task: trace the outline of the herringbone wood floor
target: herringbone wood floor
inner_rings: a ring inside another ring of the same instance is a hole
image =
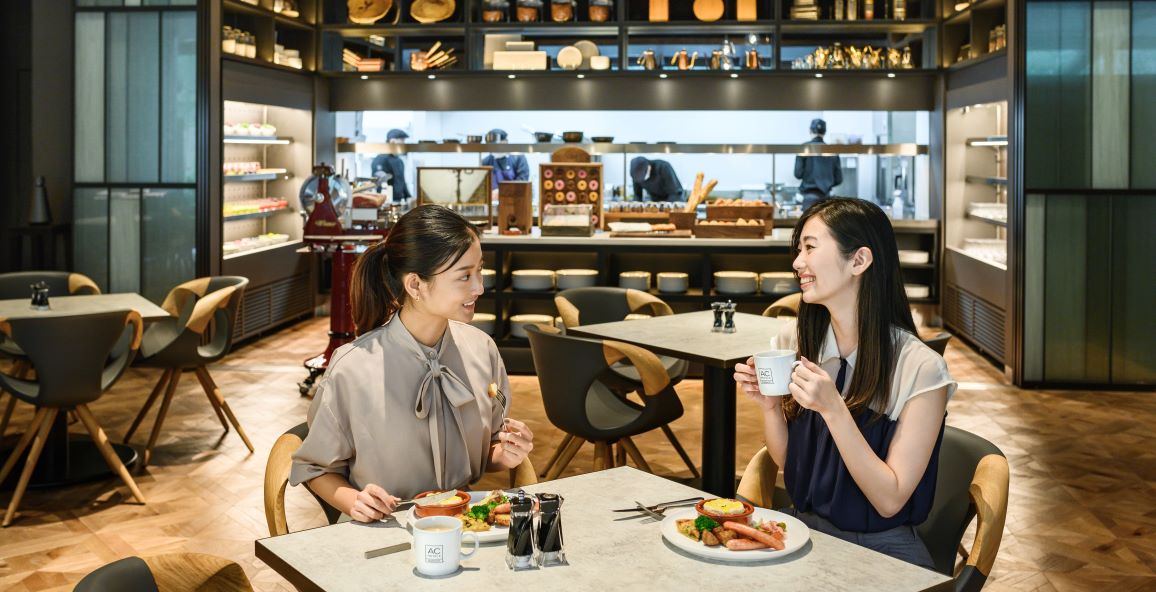
[[[285,581],[253,556],[253,540],[268,535],[262,505],[262,482],[267,451],[283,430],[303,420],[309,400],[298,396],[296,382],[302,378],[300,362],[324,346],[327,320],[316,318],[241,348],[211,370],[258,450],[250,455],[235,434],[225,435],[193,376],[183,378],[150,468],[135,476],[149,503],[143,507],[132,502],[125,488],[113,480],[56,490],[29,492],[15,525],[0,532],[0,590],[67,590],[88,571],[124,556],[193,550],[228,557],[242,564],[258,590],[289,590]],[[999,445],[1010,459],[1012,477],[1009,515],[1002,545],[987,591],[1156,590],[1156,456],[1150,444],[1156,440],[1156,394],[1130,393],[1025,391],[1007,385],[1001,374],[964,345],[952,342],[947,353],[949,368],[962,385],[949,407],[948,422],[981,435]],[[159,373],[133,369],[91,409],[113,439],[120,441]],[[532,459],[542,467],[562,437],[545,419],[535,377],[513,377],[514,416],[526,419],[538,437]],[[687,411],[673,426],[694,459],[699,457],[698,429],[701,416],[701,382],[689,380],[679,386]],[[636,439],[656,473],[684,477],[690,475],[659,433]],[[325,524],[319,508],[300,487],[287,491],[289,525],[294,530]],[[761,445],[760,421],[746,400],[739,400],[739,469]],[[30,406],[20,405],[8,433],[9,444],[31,417]],[[568,468],[567,475],[593,470],[590,446]],[[151,426],[151,415],[133,442],[142,445]],[[3,493],[0,504],[6,507],[10,494]]]

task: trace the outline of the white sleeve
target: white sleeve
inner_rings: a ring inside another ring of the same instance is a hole
[[[943,387],[947,387],[947,398],[949,402],[957,387],[957,383],[949,373],[944,359],[914,336],[910,336],[901,351],[897,363],[892,386],[893,399],[888,415],[892,420],[897,420],[908,401],[924,393],[931,392]]]

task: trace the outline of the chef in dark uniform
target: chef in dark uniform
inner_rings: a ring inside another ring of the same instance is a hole
[[[652,160],[640,156],[633,159],[630,164],[630,175],[633,182],[633,192],[636,200],[643,200],[644,191],[650,196],[650,201],[682,201],[684,193],[683,188],[671,165],[666,160]]]
[[[794,176],[801,180],[799,187],[799,192],[803,197],[803,210],[808,209],[812,205],[830,196],[831,189],[841,184],[843,180],[839,156],[797,156],[794,168]],[[826,122],[822,119],[813,119],[810,128],[813,138],[805,144],[825,144],[823,137],[826,131]]]
[[[499,181],[529,181],[529,167],[526,158],[521,155],[495,152],[483,158],[481,162],[483,166],[493,167],[492,178],[492,190],[497,190]],[[493,129],[487,134],[500,144],[508,141],[508,134],[503,129]]]
[[[403,201],[411,197],[405,178],[405,171],[406,165],[405,161],[401,156],[393,154],[383,154],[378,156],[372,161],[371,170],[374,177],[378,179],[379,188],[384,184],[393,187],[393,201],[398,202]],[[404,144],[409,135],[400,129],[391,129],[386,135],[387,143],[394,144]]]

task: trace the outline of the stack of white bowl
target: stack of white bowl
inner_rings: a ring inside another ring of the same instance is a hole
[[[929,262],[930,258],[930,253],[925,251],[915,250],[899,250],[898,253],[899,263],[918,264],[925,264]]]
[[[591,269],[560,269],[556,271],[556,282],[558,290],[563,290],[584,287],[592,287],[596,285],[598,280],[598,274],[597,270]]]
[[[553,270],[535,269],[526,269],[512,271],[512,285],[515,290],[538,291],[545,291],[553,289],[555,277]]]
[[[921,284],[904,283],[904,286],[908,299],[918,299],[930,297],[930,286]]]
[[[760,275],[760,291],[764,294],[784,294],[798,292],[800,289],[797,278],[794,272],[765,272]]]
[[[528,337],[525,328],[527,325],[534,324],[550,326],[555,322],[554,316],[541,314],[519,314],[511,317],[510,321],[511,327],[511,336],[524,339]]]
[[[648,291],[650,288],[651,273],[647,271],[627,271],[619,274],[619,286],[623,288],[634,289],[644,291]]]
[[[496,278],[496,271],[492,269],[487,269],[483,268],[481,272],[482,283],[484,289],[489,290],[495,288]]]
[[[493,335],[495,326],[496,318],[495,314],[485,313],[475,313],[470,323],[470,324],[488,334]]]
[[[689,287],[689,278],[688,274],[681,272],[661,272],[657,274],[657,287],[660,292],[667,293],[686,293]]]
[[[757,291],[758,285],[758,275],[753,272],[745,271],[720,271],[714,273],[714,281],[716,291],[721,294],[741,295],[746,294],[753,294]]]

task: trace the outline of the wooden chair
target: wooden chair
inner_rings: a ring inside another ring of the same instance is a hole
[[[981,589],[990,573],[1000,546],[1007,510],[1009,490],[1009,467],[1006,459],[998,447],[978,436],[952,426],[946,426],[940,451],[935,499],[928,518],[915,528],[927,547],[938,571],[954,577],[956,592],[974,592]],[[764,446],[749,462],[736,492],[756,506],[772,507],[777,469]],[[961,538],[973,519],[977,522],[976,535],[970,551],[963,547]],[[957,555],[963,560],[957,564]]]
[[[762,316],[769,317],[779,317],[784,316],[797,317],[800,304],[802,300],[802,292],[797,292],[780,298],[770,305],[762,312]]]
[[[243,569],[235,562],[215,556],[197,553],[175,553],[144,557],[131,556],[100,567],[83,578],[74,588],[74,592],[122,592],[128,590],[136,592],[199,592],[203,591],[226,592],[252,592],[252,586]]]
[[[236,314],[248,280],[237,275],[201,278],[184,283],[171,290],[161,306],[173,316],[150,324],[144,336],[138,365],[163,369],[162,375],[125,435],[124,442],[128,443],[163,390],[164,396],[141,461],[141,467],[148,464],[183,371],[193,370],[223,428],[228,432],[231,423],[250,452],[254,452],[254,447],[207,369],[207,365],[223,358],[229,351],[235,331]]]
[[[292,456],[299,449],[308,433],[308,423],[301,423],[282,434],[274,444],[270,452],[266,467],[264,483],[264,505],[267,522],[271,536],[277,536],[289,533],[285,508],[285,493],[292,464]],[[521,487],[538,483],[537,477],[530,459],[526,458],[519,466],[509,472],[511,487]],[[330,525],[336,523],[342,514],[310,490],[311,494],[321,506]]]
[[[24,353],[37,371],[35,380],[16,379],[0,373],[0,385],[14,396],[35,406],[36,415],[0,470],[0,483],[8,476],[25,450],[31,447],[3,520],[4,528],[11,524],[58,414],[73,410],[85,426],[109,467],[118,475],[140,503],[146,503],[144,498],[88,406],[112,386],[131,362],[141,344],[143,324],[139,313],[129,310],[98,313],[0,320],[0,333],[11,339]],[[129,345],[114,355],[114,350],[125,334],[129,328]]]

